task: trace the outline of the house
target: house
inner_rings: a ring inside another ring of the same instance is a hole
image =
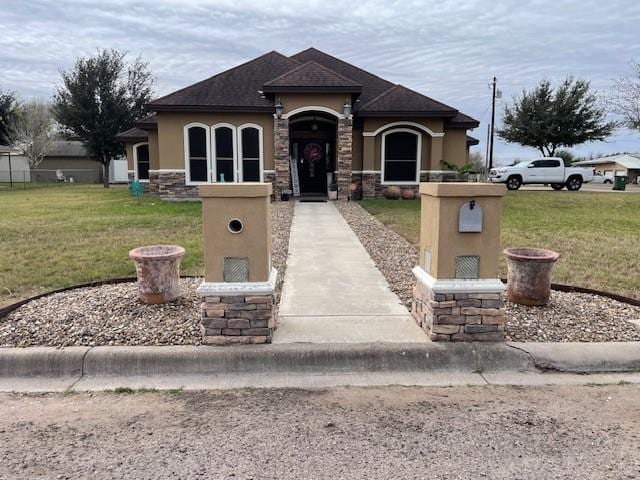
[[[303,195],[326,195],[328,189],[336,185],[339,198],[348,198],[352,182],[361,185],[364,198],[378,196],[386,186],[393,185],[416,189],[419,182],[440,179],[445,175],[442,160],[461,166],[467,162],[468,148],[475,140],[467,137],[467,131],[478,126],[478,122],[454,108],[401,85],[395,84],[314,48],[310,48],[289,57],[273,51],[248,62],[150,102],[147,107],[151,114],[117,137],[126,144],[130,176],[148,184],[149,191],[167,199],[197,196],[197,186],[208,182],[273,181],[275,197],[291,189]]]
[[[632,154],[620,154],[610,156],[602,157],[595,159],[577,162],[573,165],[580,166],[586,166],[593,167],[593,170],[604,175],[614,176],[619,175],[625,175],[629,177],[629,183],[637,184],[640,180],[640,155]]]

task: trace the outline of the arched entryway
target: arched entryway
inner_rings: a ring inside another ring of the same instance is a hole
[[[297,178],[301,197],[307,197],[326,196],[329,188],[336,180],[336,159],[337,119],[332,115],[318,111],[305,111],[289,119],[289,134],[290,146],[289,150],[292,161],[292,180],[297,173]]]

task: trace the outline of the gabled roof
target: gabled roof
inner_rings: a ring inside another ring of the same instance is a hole
[[[147,130],[157,130],[157,116],[154,112],[145,117],[136,121],[134,125],[140,129]]]
[[[358,99],[353,106],[354,114],[362,116],[397,116],[439,117],[448,119],[447,126],[455,128],[475,128],[479,123],[451,107],[403,86],[394,84],[351,64],[313,48],[309,48],[290,57],[274,51],[190,86],[150,102],[146,108],[153,111],[274,112],[274,96],[262,93],[293,92],[333,92],[358,93]],[[143,129],[152,129],[154,125],[137,122],[136,126]]]
[[[271,92],[326,92],[330,91],[339,92],[350,92],[357,93],[362,90],[362,86],[356,82],[347,78],[340,74],[314,61],[309,61],[287,72],[264,84],[263,89],[264,93]]]
[[[615,163],[624,167],[628,169],[640,169],[640,156],[636,155],[626,154],[622,154],[618,155],[614,155],[606,157],[601,157],[596,159],[588,160],[577,162],[573,165],[582,165],[586,166],[591,165],[597,165],[602,164]]]
[[[453,117],[459,112],[455,109],[416,92],[401,85],[397,85],[384,92],[359,108],[359,115],[364,116],[386,116],[390,114],[429,116],[440,116]]]
[[[77,140],[54,140],[46,150],[45,157],[78,157],[85,158],[90,156],[86,148],[82,142]]]
[[[299,63],[277,52],[272,51],[255,59],[153,101],[147,104],[147,109],[155,111],[171,110],[194,111],[239,111],[248,112],[273,111],[273,102],[260,94],[263,84],[298,66]]]
[[[363,89],[358,102],[354,107],[354,111],[357,111],[361,105],[376,97],[387,90],[393,87],[393,83],[379,77],[358,67],[343,61],[326,53],[311,47],[292,56],[290,58],[301,63],[312,61],[316,62],[363,86]]]

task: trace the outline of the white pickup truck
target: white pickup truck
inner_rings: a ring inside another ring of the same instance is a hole
[[[491,169],[489,175],[490,181],[494,183],[506,183],[508,190],[518,190],[522,184],[550,184],[554,190],[562,190],[565,186],[568,190],[575,191],[580,189],[583,183],[591,182],[594,177],[592,169],[577,167],[566,167],[562,158],[554,157],[545,157],[532,160],[523,161],[513,166],[505,167],[499,167]]]

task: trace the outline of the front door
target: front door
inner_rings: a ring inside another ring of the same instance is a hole
[[[330,152],[330,143],[325,140],[319,139],[307,139],[294,142],[293,149],[293,153],[297,161],[297,165],[300,185],[301,194],[313,194],[326,195],[327,189],[327,162]]]

